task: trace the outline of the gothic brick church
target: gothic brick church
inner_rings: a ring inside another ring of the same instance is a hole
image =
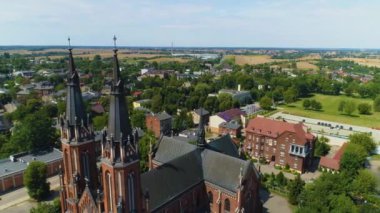
[[[150,146],[149,163],[149,171],[141,174],[139,166],[138,139],[137,132],[133,131],[129,119],[129,112],[125,98],[124,83],[121,79],[116,46],[113,57],[114,63],[108,125],[102,136],[100,157],[96,155],[96,148],[95,136],[90,117],[86,114],[80,89],[80,79],[75,67],[71,48],[69,48],[69,71],[67,83],[66,113],[60,117],[63,160],[63,172],[61,176],[61,189],[60,196],[62,211],[71,213],[86,212],[174,212],[261,212],[261,204],[259,196],[259,175],[251,162],[240,159],[238,151],[227,135],[226,136],[206,144],[203,122],[199,123],[198,140],[195,145],[177,140],[171,137],[161,137],[155,147]]]

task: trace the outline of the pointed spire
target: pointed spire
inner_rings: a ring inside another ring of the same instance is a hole
[[[81,125],[82,121],[86,120],[86,116],[84,112],[84,106],[80,89],[80,85],[79,76],[75,68],[74,60],[73,58],[71,45],[70,40],[70,36],[68,39],[69,49],[68,47],[69,53],[69,69],[67,82],[67,86],[66,109],[66,121],[68,122],[68,126]],[[85,123],[83,125],[87,127],[87,122],[83,122]]]
[[[113,80],[111,94],[109,115],[108,126],[108,133],[114,135],[115,142],[120,142],[127,139],[129,137],[133,140],[133,135],[129,119],[129,113],[125,98],[124,86],[124,82],[120,77],[120,69],[118,60],[117,56],[116,41],[116,36],[113,37],[114,45],[114,57]]]
[[[114,84],[117,84],[119,82],[120,78],[120,69],[118,60],[117,55],[118,50],[116,45],[116,41],[117,39],[115,35],[114,35],[113,39],[114,43],[114,47],[113,52],[114,50],[114,55],[113,57],[114,61],[113,76]]]
[[[206,145],[205,137],[205,133],[203,121],[203,108],[201,108],[200,111],[200,119],[199,124],[197,145],[200,148],[204,148]]]

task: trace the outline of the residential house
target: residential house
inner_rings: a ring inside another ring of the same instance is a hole
[[[135,109],[141,107],[145,107],[146,105],[147,104],[151,102],[151,100],[149,99],[141,99],[143,100],[138,100],[133,102],[133,108]]]
[[[233,137],[240,137],[242,134],[242,125],[238,122],[240,121],[234,120],[232,120],[228,122],[224,122],[219,125],[219,133],[220,135],[224,135],[228,134],[232,136]]]
[[[219,134],[219,129],[221,124],[224,123],[230,122],[232,120],[241,121],[243,127],[244,125],[245,127],[245,112],[244,112],[238,108],[233,108],[235,109],[230,109],[223,112],[220,112],[215,115],[210,116],[209,123],[209,128],[212,133],[216,133]]]
[[[223,89],[219,90],[219,92],[217,93],[221,94],[225,93],[226,94],[230,94],[232,96],[233,100],[240,101],[238,102],[242,105],[245,105],[251,103],[252,101],[252,97],[249,91],[244,91],[240,90],[240,84],[238,87],[238,90],[233,90]]]

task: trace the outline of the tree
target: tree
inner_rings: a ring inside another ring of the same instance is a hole
[[[43,162],[37,161],[33,161],[31,162],[30,162],[24,174],[24,185],[26,186],[28,193],[30,197],[39,201],[44,198],[48,195],[50,190],[50,186],[48,182],[47,181],[47,165]]]
[[[321,102],[315,101],[313,102],[312,103],[312,108],[317,111],[320,111],[322,109],[322,105]]]
[[[362,169],[363,170],[359,170],[358,174],[353,181],[352,185],[353,191],[356,195],[361,196],[365,195],[366,194],[375,192],[376,188],[377,180],[376,178],[370,171]]]
[[[11,144],[19,151],[30,151],[35,152],[53,146],[57,139],[56,129],[52,125],[52,121],[45,113],[41,112],[36,113],[27,115],[21,122],[16,124],[14,128],[13,133],[10,139]]]
[[[338,109],[339,112],[343,112],[345,108],[346,104],[346,101],[342,100],[341,100],[339,104]]]
[[[376,144],[370,135],[366,133],[357,133],[350,135],[349,138],[350,143],[359,145],[363,147],[367,152],[369,154],[376,148]]]
[[[309,99],[305,99],[303,102],[303,105],[304,109],[309,109],[311,107],[311,103]]]
[[[380,112],[380,95],[379,95],[375,98],[374,103],[374,108],[373,106],[374,110],[374,111],[379,112]]]
[[[353,115],[351,114],[355,111],[356,107],[356,103],[353,101],[347,101],[344,108],[344,112],[348,115]]]
[[[147,171],[149,167],[148,162],[149,164],[149,156],[150,146],[154,147],[156,140],[154,135],[151,131],[147,131],[145,135],[139,140],[139,147],[140,162],[140,166],[141,172],[143,172]]]
[[[300,177],[299,173],[294,180],[290,180],[288,183],[287,188],[289,193],[288,194],[288,201],[293,205],[299,204],[298,203],[298,197],[301,193],[303,190],[305,183]]]
[[[33,207],[30,211],[30,213],[60,213],[61,211],[61,207],[60,200],[61,199],[57,198],[51,203],[45,202],[39,202],[37,206],[38,207]]]
[[[371,114],[371,105],[367,103],[360,103],[358,106],[358,110],[360,114],[365,114],[367,115]]]
[[[315,155],[318,156],[325,156],[330,150],[330,146],[326,143],[328,142],[328,138],[321,136],[323,137],[318,138],[315,145]]]
[[[179,132],[186,129],[193,127],[193,122],[191,114],[186,111],[187,110],[182,109],[179,115],[174,116],[173,123],[173,129],[174,129],[178,132]]]
[[[287,181],[283,173],[281,172],[279,172],[276,176],[276,182],[277,182],[279,186],[285,186],[287,182]]]
[[[108,116],[105,112],[105,114],[97,116],[96,115],[93,119],[93,126],[96,131],[99,131],[103,129],[107,126],[108,118]]]
[[[285,91],[283,97],[284,95],[284,101],[288,104],[293,102],[296,101],[297,97],[297,93],[295,89],[291,88]]]
[[[345,172],[348,174],[354,175],[356,174],[358,170],[362,168],[366,160],[367,155],[367,151],[361,145],[355,144],[350,142],[347,146],[345,151],[340,161],[340,170]]]
[[[133,127],[138,127],[142,129],[146,129],[146,121],[145,123],[146,112],[141,110],[133,110],[132,114],[131,115],[131,122]]]
[[[272,106],[272,99],[266,96],[265,96],[261,98],[259,102],[262,109],[266,110],[270,110]]]
[[[210,96],[212,97],[207,97],[203,105],[203,107],[207,110],[212,114],[219,111],[219,103],[218,98]]]
[[[160,112],[162,108],[162,104],[163,104],[162,98],[160,94],[156,94],[158,95],[153,96],[151,103],[152,111],[156,113]]]
[[[224,111],[232,108],[233,106],[233,100],[231,95],[226,93],[223,93],[218,95],[219,105],[219,109],[220,111]]]

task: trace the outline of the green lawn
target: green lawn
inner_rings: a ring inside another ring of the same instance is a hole
[[[332,96],[316,94],[310,99],[314,99],[322,103],[323,109],[320,111],[304,110],[302,106],[303,99],[291,104],[282,106],[284,111],[295,115],[325,120],[336,122],[344,123],[361,126],[380,128],[380,112],[374,112],[370,115],[359,115],[357,109],[352,116],[345,115],[338,111],[338,107],[341,100],[352,100],[356,102],[356,106],[360,103],[369,103],[373,106],[373,99],[368,99],[354,98],[341,95],[342,96]]]

